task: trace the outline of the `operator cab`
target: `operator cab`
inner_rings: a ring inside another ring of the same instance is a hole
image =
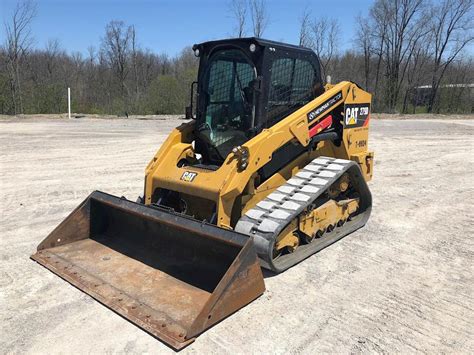
[[[324,90],[320,73],[320,64],[317,56],[311,49],[257,38],[240,38],[201,43],[193,46],[194,54],[200,58],[197,86],[195,138],[195,151],[202,155],[203,164],[220,166],[233,148],[243,144],[265,128],[269,127],[321,94]]]

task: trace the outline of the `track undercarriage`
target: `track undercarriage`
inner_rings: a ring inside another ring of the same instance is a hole
[[[277,272],[281,272],[364,225],[370,214],[371,196],[366,183],[361,174],[358,165],[348,160],[320,157],[310,163],[278,189],[247,212],[237,223],[236,230],[254,237],[260,259],[263,266]]]

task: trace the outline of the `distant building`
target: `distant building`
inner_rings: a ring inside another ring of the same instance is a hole
[[[440,85],[438,89],[438,93],[439,97],[462,97],[470,101],[472,107],[471,111],[474,111],[474,83],[470,84],[450,84]],[[425,106],[429,103],[429,98],[432,85],[422,85],[414,88],[414,93],[412,97],[412,104],[415,106]]]

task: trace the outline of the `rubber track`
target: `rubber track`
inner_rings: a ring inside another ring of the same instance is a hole
[[[290,267],[346,235],[363,226],[369,218],[371,207],[371,196],[358,164],[352,161],[327,157],[318,157],[302,169],[285,183],[242,216],[235,227],[236,231],[253,237],[262,266],[276,272],[280,272]],[[359,205],[358,214],[350,221],[308,244],[299,246],[295,252],[283,255],[276,259],[272,259],[273,247],[280,232],[295,218],[321,195],[339,178],[347,171],[352,185],[359,194]]]

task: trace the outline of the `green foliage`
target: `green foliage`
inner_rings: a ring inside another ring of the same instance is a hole
[[[11,96],[9,86],[9,79],[7,75],[3,73],[0,73],[0,114],[9,114],[13,113],[13,108],[11,102]]]
[[[35,108],[27,108],[30,112],[35,110],[37,114],[38,113],[46,114],[52,111],[60,112],[67,110],[66,103],[67,98],[65,97],[63,87],[58,83],[52,83],[39,88],[34,97],[35,104]]]
[[[67,88],[71,87],[72,97],[72,112],[96,114],[114,114],[122,116],[136,114],[181,114],[188,103],[191,82],[195,80],[197,75],[197,60],[189,47],[175,58],[140,50],[132,53],[130,47],[125,54],[127,72],[119,77],[109,61],[97,56],[87,59],[76,53],[71,55],[59,50],[53,53],[43,50],[35,50],[28,53],[28,57],[20,63],[20,78],[23,113],[67,113]],[[11,74],[8,70],[8,60],[5,51],[0,46],[0,114],[15,114],[15,108],[11,83]],[[17,92],[17,112],[19,99]]]
[[[183,101],[182,94],[178,80],[174,77],[170,75],[163,75],[155,79],[151,84],[148,93],[148,101],[147,106],[153,114],[165,114],[169,113],[172,114],[181,112],[184,109],[180,106]]]
[[[153,80],[148,90],[145,111],[152,114],[180,114],[184,113],[184,108],[189,104],[190,84],[195,80],[197,73],[197,68],[188,68],[176,76],[170,75],[162,75]]]

